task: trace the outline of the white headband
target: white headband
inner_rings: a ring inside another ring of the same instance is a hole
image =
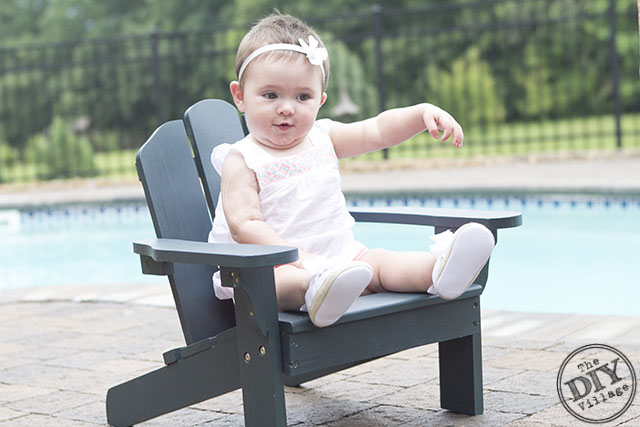
[[[246,58],[241,67],[238,74],[238,80],[240,80],[246,68],[253,59],[262,54],[270,51],[279,50],[287,50],[304,53],[311,64],[320,66],[324,83],[325,77],[325,71],[322,63],[329,57],[326,48],[318,47],[319,43],[314,37],[310,35],[308,45],[301,37],[299,40],[300,45],[288,44],[284,43],[270,44],[257,49],[254,51]]]

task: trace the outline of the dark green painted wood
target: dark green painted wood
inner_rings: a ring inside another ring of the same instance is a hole
[[[389,223],[423,225],[442,227],[446,229],[456,229],[468,222],[475,222],[480,223],[493,230],[516,227],[522,224],[522,217],[520,212],[453,209],[435,208],[401,207],[377,207],[373,208],[353,208],[349,210],[357,221],[366,222]]]
[[[212,99],[206,99],[198,102],[185,111],[184,118],[185,126],[191,142],[199,174],[202,180],[209,209],[213,218],[220,188],[220,177],[213,167],[210,157],[214,147],[223,143],[233,143],[243,138],[245,134],[241,125],[238,112],[234,106],[222,100]]]
[[[307,372],[302,374],[292,375],[284,375],[284,384],[291,387],[297,387],[306,382],[340,371],[377,359],[377,357],[373,357],[375,358],[359,360],[355,362],[348,363],[340,365],[334,365],[328,368],[315,370],[311,372]]]
[[[360,297],[336,323],[335,325],[368,319],[372,317],[397,313],[413,309],[445,304],[447,302],[436,296],[424,293],[401,293],[385,292]],[[295,334],[319,329],[312,324],[307,314],[300,312],[285,312],[279,314],[281,332]],[[482,287],[478,285],[472,285],[457,301],[481,295]]]
[[[207,207],[200,185],[188,140],[182,121],[177,120],[166,123],[159,127],[139,150],[136,160],[136,165],[150,211],[157,237],[162,238],[187,240],[198,242],[206,241],[211,225]],[[216,298],[211,285],[211,277],[216,268],[212,266],[175,263],[169,279],[186,342],[189,344],[208,337],[234,326],[233,305],[231,301],[223,301]]]
[[[223,244],[215,244],[182,240],[168,239],[145,239],[134,242],[134,252],[143,256],[149,257],[158,262],[177,262],[215,266],[222,265],[239,268],[248,267],[259,267],[279,265],[295,261],[298,257],[296,248],[280,246]]]
[[[286,426],[286,413],[282,372],[282,356],[281,351],[273,266],[259,268],[241,269],[221,268],[222,286],[233,286],[236,309],[236,326],[238,333],[238,357],[243,398],[245,425],[271,427]]]
[[[478,415],[483,413],[482,367],[481,334],[478,327],[478,332],[470,335],[451,340],[439,342],[440,393],[441,407],[459,413],[471,415]]]
[[[234,334],[225,341],[219,340],[215,346],[169,365],[114,387],[108,391],[106,405],[108,425],[119,426],[128,426],[183,408],[236,389],[240,387],[237,351],[237,341]]]
[[[397,312],[392,314],[375,316],[373,312],[371,318],[337,324],[329,328],[316,329],[293,334],[281,333],[281,339],[284,363],[283,367],[285,375],[298,375],[328,368],[329,366],[351,363],[367,358],[379,357],[417,346],[460,337],[480,332],[480,313],[477,307],[478,296]]]

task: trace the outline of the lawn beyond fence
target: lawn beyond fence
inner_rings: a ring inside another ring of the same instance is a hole
[[[461,158],[479,156],[509,156],[552,155],[556,153],[584,152],[590,150],[599,150],[610,151],[618,149],[616,134],[616,125],[614,116],[595,116],[551,121],[551,120],[523,123],[509,123],[486,128],[474,128],[465,131],[464,148],[457,150],[447,143],[443,144],[435,140],[425,132],[390,150],[389,158],[434,159]],[[626,114],[621,117],[621,129],[626,141],[625,149],[640,150],[640,131],[637,126],[640,121],[640,113]],[[355,158],[366,160],[380,160],[384,156],[379,151]]]

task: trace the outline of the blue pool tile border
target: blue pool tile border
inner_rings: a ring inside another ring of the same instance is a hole
[[[141,202],[125,202],[127,203],[109,204],[91,204],[60,206],[41,208],[31,208],[20,210],[20,219],[22,228],[37,227],[60,226],[68,223],[93,225],[94,224],[117,224],[131,222],[146,221],[150,221],[150,217],[148,209],[145,203]]]
[[[348,207],[405,207],[452,208],[496,210],[513,210],[537,208],[579,209],[590,208],[621,209],[640,209],[640,197],[632,196],[581,195],[577,194],[521,195],[496,195],[488,194],[470,195],[448,194],[391,194],[387,195],[347,195],[346,199]],[[103,224],[137,222],[150,222],[149,211],[144,201],[134,201],[130,202],[65,205],[19,209],[20,228],[56,227],[55,226],[83,224]]]
[[[397,195],[375,196],[347,196],[347,203],[349,207],[379,207],[394,206],[401,207],[405,206],[412,207],[445,208],[479,209],[500,210],[514,210],[526,208],[571,208],[575,209],[592,208],[623,208],[640,209],[640,198],[629,196],[610,196],[570,195],[485,195]]]

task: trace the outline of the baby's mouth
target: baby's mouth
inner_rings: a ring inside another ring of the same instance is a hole
[[[292,126],[291,124],[285,123],[280,123],[282,124],[277,124],[275,125],[278,129],[283,130],[287,130],[291,128]]]

